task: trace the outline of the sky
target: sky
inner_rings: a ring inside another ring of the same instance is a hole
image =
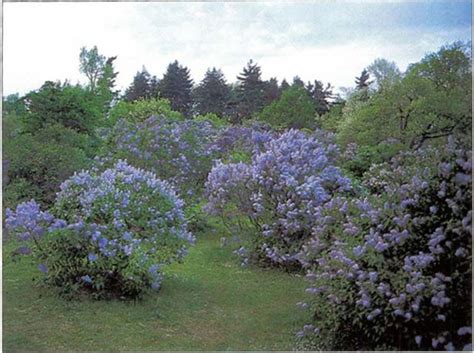
[[[23,94],[38,88],[47,80],[68,80],[72,83],[86,83],[86,77],[79,72],[79,53],[81,47],[92,48],[95,44],[104,56],[117,56],[115,67],[118,72],[117,87],[124,90],[131,82],[134,76],[144,65],[149,73],[161,78],[168,64],[176,59],[189,68],[194,82],[199,82],[208,68],[215,67],[222,69],[228,81],[232,83],[250,58],[261,66],[263,79],[274,77],[291,81],[296,74],[306,81],[317,79],[336,88],[353,86],[355,76],[377,58],[382,57],[396,62],[401,70],[405,70],[408,64],[416,62],[429,52],[437,51],[442,45],[458,40],[471,41],[471,4],[470,0],[430,1],[333,1],[254,2],[203,2],[173,3],[168,2],[120,3],[3,3],[3,94],[19,93]]]

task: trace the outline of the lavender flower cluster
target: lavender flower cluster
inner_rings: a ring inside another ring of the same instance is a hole
[[[34,201],[19,205],[14,213],[8,209],[6,224],[9,231],[24,241],[33,240],[25,253],[32,252],[41,263],[39,268],[48,275],[45,281],[61,286],[77,286],[95,293],[117,292],[121,295],[138,296],[148,285],[157,290],[161,283],[160,269],[162,265],[182,258],[186,253],[186,246],[195,241],[193,235],[187,231],[187,226],[183,211],[183,201],[178,198],[171,185],[157,178],[153,173],[132,167],[123,161],[118,161],[113,167],[100,172],[96,169],[76,173],[62,184],[53,208],[48,212],[41,211]]]
[[[255,151],[250,164],[240,163],[217,163],[209,174],[206,186],[208,201],[206,209],[209,213],[222,216],[226,220],[238,220],[245,216],[258,232],[251,251],[256,258],[271,264],[291,267],[298,264],[298,254],[304,241],[311,236],[310,230],[320,207],[336,193],[351,190],[350,182],[332,163],[337,153],[336,145],[321,143],[320,139],[297,130],[291,130],[264,143],[262,152]]]
[[[411,155],[414,168],[400,168],[398,157],[385,167],[383,188],[375,188],[376,194],[367,198],[335,197],[325,204],[321,214],[312,229],[313,236],[304,244],[300,259],[307,272],[309,301],[298,304],[314,313],[314,321],[303,328],[297,335],[326,345],[319,348],[343,349],[349,345],[356,349],[398,349],[411,350],[422,349],[471,350],[471,319],[472,235],[471,152],[448,148],[443,158],[440,153],[436,169],[423,167],[423,163],[431,164],[429,157],[432,152],[417,152]]]
[[[118,122],[109,138],[110,152],[114,159],[124,159],[135,166],[148,169],[156,173],[161,179],[166,180],[173,184],[180,193],[186,197],[196,196],[203,185],[217,151],[217,147],[212,144],[218,132],[208,121],[179,120],[169,119],[164,116],[152,116],[143,122],[133,123],[123,119]]]
[[[267,143],[278,135],[264,126],[255,126],[249,127],[232,125],[221,130],[211,146],[212,149],[217,150],[221,158],[228,158],[232,161],[232,154],[236,152],[242,153],[251,157],[254,153],[258,153],[262,151],[266,143]]]

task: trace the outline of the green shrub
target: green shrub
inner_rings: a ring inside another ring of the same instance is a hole
[[[277,128],[314,128],[316,112],[313,103],[304,88],[296,87],[291,87],[283,92],[280,98],[264,108],[262,112],[259,115],[259,120],[263,121]]]
[[[26,131],[34,134],[39,130],[50,125],[59,124],[81,133],[93,134],[95,128],[101,125],[101,108],[97,97],[87,90],[79,86],[72,86],[67,83],[62,84],[58,82],[53,82],[47,81],[39,90],[29,93],[25,98],[28,108],[29,113],[24,116],[24,127]]]
[[[130,122],[141,123],[153,115],[162,115],[172,120],[182,120],[183,118],[181,113],[172,110],[169,100],[165,99],[141,99],[133,102],[119,101],[111,110],[107,122],[107,126],[113,127],[117,121],[123,118]]]
[[[94,155],[93,147],[89,144],[91,139],[86,135],[79,134],[68,128],[58,125],[52,125],[38,131],[34,134],[27,133],[17,135],[5,141],[3,148],[4,158],[10,161],[8,175],[12,184],[7,186],[8,201],[14,203],[13,196],[17,195],[21,198],[16,201],[26,198],[36,198],[41,204],[51,204],[61,182],[65,180],[75,172],[88,166],[90,160],[87,155]],[[15,180],[21,180],[18,184]],[[21,189],[15,191],[16,187]]]
[[[199,115],[194,118],[195,121],[202,122],[206,121],[207,122],[211,123],[214,128],[223,128],[229,126],[229,125],[228,121],[223,118],[220,117],[216,114],[212,113],[208,113],[204,115]]]
[[[407,147],[400,143],[391,143],[383,142],[375,146],[363,146],[357,147],[353,154],[343,162],[343,167],[353,175],[360,178],[366,172],[374,165],[387,162],[399,152],[405,150]]]

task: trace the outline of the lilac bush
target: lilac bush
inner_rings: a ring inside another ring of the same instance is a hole
[[[59,287],[65,292],[85,290],[99,297],[118,296],[137,297],[147,288],[159,289],[161,282],[161,266],[180,259],[186,254],[187,245],[194,243],[194,236],[187,231],[182,202],[177,196],[170,184],[157,178],[153,173],[132,167],[123,161],[118,161],[113,167],[100,172],[96,169],[77,173],[63,183],[53,208],[49,211],[42,212],[34,201],[20,204],[15,212],[7,210],[6,226],[9,232],[25,243],[17,252],[33,254],[38,261],[40,270],[45,273],[46,283]]]
[[[180,193],[184,197],[189,198],[198,195],[203,186],[218,149],[210,145],[218,131],[207,121],[181,120],[167,118],[163,116],[152,116],[142,122],[130,122],[124,119],[120,120],[115,126],[109,138],[107,151],[113,160],[124,159],[134,166],[147,169],[156,173],[159,178],[169,181]]]
[[[232,125],[222,129],[221,129],[212,144],[212,148],[218,151],[219,157],[230,162],[249,162],[253,154],[260,152],[264,149],[265,144],[278,135],[266,126],[256,125],[248,127]]]
[[[375,188],[376,193],[366,198],[335,197],[324,205],[322,212],[312,230],[313,236],[303,245],[300,260],[307,271],[309,302],[299,304],[312,312],[314,321],[305,326],[298,334],[304,344],[321,349],[357,349],[454,350],[471,349],[471,267],[472,235],[471,152],[448,148],[443,158],[440,153],[436,169],[423,167],[423,163],[431,164],[430,153],[417,152],[401,159],[412,158],[414,168],[398,168],[399,158],[381,168],[384,184]]]
[[[240,221],[243,216],[258,234],[253,239],[251,252],[254,259],[270,264],[288,267],[299,266],[298,254],[303,243],[311,234],[310,230],[315,214],[320,206],[330,199],[333,194],[349,190],[350,182],[332,163],[337,153],[337,147],[332,144],[326,145],[314,136],[295,130],[291,130],[264,143],[262,152],[255,151],[250,164],[238,163],[225,164],[217,163],[209,174],[206,188],[209,202],[206,208],[211,214],[219,215],[226,219]]]

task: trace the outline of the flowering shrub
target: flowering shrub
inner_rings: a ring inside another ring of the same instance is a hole
[[[220,130],[212,144],[212,148],[218,152],[221,159],[231,162],[250,162],[253,154],[263,150],[265,143],[276,137],[276,133],[269,130],[268,127],[256,125],[250,127],[238,126],[233,125],[221,130]]]
[[[306,326],[297,335],[306,338],[305,342],[319,349],[401,349],[406,350],[427,349],[471,349],[471,255],[472,243],[471,224],[472,220],[471,167],[471,154],[461,150],[450,150],[447,156],[440,160],[433,175],[429,169],[421,168],[406,181],[408,172],[392,165],[390,178],[385,178],[382,192],[368,199],[337,197],[326,203],[313,229],[313,237],[307,241],[300,256],[302,263],[307,269],[307,278],[311,285],[307,291],[312,297],[309,303],[299,303],[314,312],[314,321]],[[423,154],[414,154],[414,161],[421,165]]]
[[[255,153],[250,164],[239,163],[229,164],[217,163],[209,174],[206,185],[209,202],[206,209],[213,214],[239,221],[243,215],[259,234],[254,239],[251,251],[256,259],[272,264],[288,267],[299,266],[297,256],[303,243],[311,234],[310,229],[320,206],[331,198],[332,194],[350,189],[350,183],[332,163],[337,151],[336,145],[324,145],[315,137],[296,130],[291,130],[265,143],[263,152]]]
[[[188,120],[180,121],[169,119],[163,116],[153,116],[140,123],[131,123],[124,119],[120,120],[115,127],[109,141],[109,151],[114,160],[119,159],[126,159],[132,165],[150,170],[156,173],[158,177],[168,181],[179,190],[181,195],[188,197],[195,195],[203,186],[208,172],[211,168],[213,158],[216,152],[209,145],[215,135],[216,131],[209,122]]]
[[[50,211],[43,212],[33,200],[19,205],[15,212],[7,211],[6,227],[11,234],[15,234],[18,240],[27,244],[18,248],[17,253],[27,254],[32,253],[40,263],[40,268],[45,274],[47,283],[60,287],[66,292],[81,290],[88,290],[98,297],[115,295],[133,297],[140,295],[146,287],[159,288],[161,281],[160,269],[162,265],[182,258],[186,253],[186,245],[193,242],[194,238],[187,230],[182,208],[184,204],[177,196],[169,184],[158,179],[153,173],[134,168],[121,160],[101,173],[96,170],[84,171],[76,174],[62,184],[54,206]]]
[[[363,174],[362,184],[371,192],[375,194],[380,194],[386,192],[395,192],[394,188],[398,188],[400,184],[409,183],[413,177],[417,175],[427,180],[433,178],[437,172],[437,168],[438,162],[442,156],[439,150],[431,147],[427,147],[423,149],[415,151],[400,152],[395,156],[389,162],[374,164]]]

